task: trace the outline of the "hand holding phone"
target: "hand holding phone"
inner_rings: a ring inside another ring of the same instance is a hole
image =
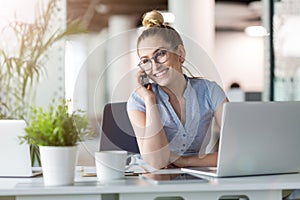
[[[145,73],[142,77],[142,82],[143,86],[149,90],[153,89],[152,88],[150,81],[147,74]]]

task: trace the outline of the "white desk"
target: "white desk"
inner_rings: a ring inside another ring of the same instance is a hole
[[[116,199],[123,200],[152,200],[158,197],[179,197],[186,200],[196,199],[215,200],[220,198],[221,196],[244,195],[248,197],[252,200],[281,200],[281,191],[284,189],[300,189],[300,174],[275,175],[269,176],[261,176],[230,178],[211,178],[208,183],[190,184],[155,185],[137,177],[128,177],[124,180],[114,181],[108,184],[101,184],[97,182],[96,177],[83,177],[78,173],[73,186],[47,187],[44,186],[42,177],[30,178],[0,178],[0,200],[6,199],[29,200],[58,200],[62,199],[71,200],[101,200],[99,199],[112,200]]]

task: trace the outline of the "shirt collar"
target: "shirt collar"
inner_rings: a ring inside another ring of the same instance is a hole
[[[190,79],[184,74],[185,79],[186,77],[187,83],[183,96],[185,97],[186,100],[187,98],[188,97],[189,97],[192,87],[190,81]]]
[[[192,88],[191,86],[190,79],[184,74],[185,79],[187,80],[187,84],[185,89],[183,97],[184,96],[186,98],[188,97],[190,93]],[[158,85],[158,91],[161,97],[164,101],[169,101],[169,97],[165,91]]]

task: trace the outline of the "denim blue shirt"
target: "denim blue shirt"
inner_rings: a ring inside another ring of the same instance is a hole
[[[170,150],[180,155],[193,155],[198,154],[201,148],[208,130],[213,118],[215,112],[224,101],[226,99],[226,95],[220,86],[215,82],[204,79],[195,79],[187,78],[187,85],[184,94],[186,105],[186,121],[184,125],[181,122],[169,101],[169,97],[160,86],[155,83],[152,83],[152,89],[156,96],[156,101],[160,116],[169,144]],[[137,110],[145,112],[145,104],[143,99],[138,94],[134,92],[130,97],[127,103],[127,110]]]

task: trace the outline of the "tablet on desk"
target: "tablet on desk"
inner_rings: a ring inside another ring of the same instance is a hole
[[[148,173],[146,174],[141,174],[140,177],[154,184],[167,184],[194,183],[201,183],[208,182],[208,180],[191,174],[185,173],[178,173],[162,174]]]

